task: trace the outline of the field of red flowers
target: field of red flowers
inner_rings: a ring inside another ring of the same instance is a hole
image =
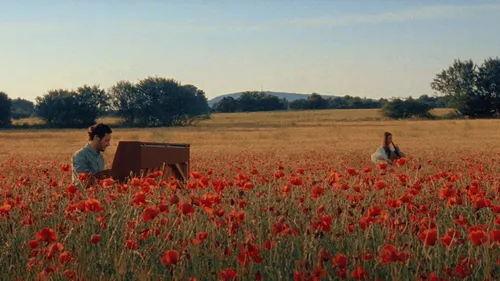
[[[495,156],[482,154],[475,158],[456,158],[436,163],[430,160],[409,158],[398,161],[394,167],[374,166],[360,155],[338,160],[330,154],[320,154],[309,151],[297,157],[278,158],[268,154],[242,154],[237,157],[199,157],[194,159],[189,181],[183,184],[157,173],[120,185],[107,178],[85,191],[78,190],[70,181],[69,163],[50,160],[15,157],[0,163],[0,279],[5,280],[459,280],[500,280],[500,170]]]
[[[474,121],[349,122],[323,121],[312,124],[307,114],[297,116],[293,124],[286,123],[286,112],[279,124],[267,124],[270,117],[258,124],[258,114],[236,115],[241,121],[221,122],[216,115],[210,124],[194,128],[133,130],[116,129],[110,149],[105,152],[107,167],[111,162],[119,140],[172,141],[191,144],[191,174],[187,183],[181,183],[157,173],[121,185],[108,178],[87,190],[79,190],[71,184],[69,160],[72,153],[86,144],[85,130],[20,131],[0,132],[0,280],[301,280],[500,280],[500,154],[496,145],[500,136],[500,123],[494,120]],[[394,132],[396,141],[409,157],[392,167],[373,166],[368,156],[379,146],[384,130]],[[320,118],[329,119],[329,112],[323,111]]]

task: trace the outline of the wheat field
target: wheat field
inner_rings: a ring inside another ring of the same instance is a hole
[[[281,112],[229,113],[213,114],[211,120],[205,120],[193,127],[133,129],[127,128],[115,128],[111,147],[106,152],[106,163],[110,165],[117,143],[121,140],[136,140],[143,141],[189,143],[193,157],[211,154],[236,154],[241,152],[276,153],[292,154],[310,150],[327,153],[351,154],[352,153],[368,155],[380,145],[383,132],[388,131],[394,134],[395,142],[415,157],[436,157],[448,150],[470,150],[494,152],[500,133],[498,120],[408,120],[396,121],[384,120],[375,109],[359,109],[357,110],[324,110]],[[0,131],[0,161],[16,155],[41,156],[62,161],[68,160],[72,152],[86,144],[86,129],[81,129],[23,130]],[[108,118],[100,121],[113,125],[118,119]],[[450,109],[437,109],[438,115],[449,113]],[[35,120],[23,121],[36,123],[41,121]]]

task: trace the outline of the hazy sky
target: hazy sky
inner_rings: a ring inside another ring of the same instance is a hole
[[[137,81],[148,76],[161,76],[178,80],[183,84],[192,84],[205,91],[209,99],[222,94],[250,90],[261,90],[339,95],[350,95],[375,98],[417,95],[433,93],[429,85],[436,73],[449,66],[456,59],[472,59],[478,64],[488,57],[500,57],[500,1],[460,1],[350,0],[233,0],[227,1],[209,0],[126,0],[122,1],[90,0],[26,0],[8,1],[0,0],[0,90],[5,92],[12,98],[20,97],[34,101],[36,96],[41,96],[51,89],[74,89],[85,84],[97,84],[106,89],[120,80]]]

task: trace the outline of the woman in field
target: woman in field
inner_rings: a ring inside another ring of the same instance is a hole
[[[392,166],[392,162],[406,155],[398,149],[400,148],[393,142],[393,135],[389,132],[385,132],[384,135],[382,146],[378,148],[376,152],[371,155],[371,159],[374,164],[382,163],[386,163]]]

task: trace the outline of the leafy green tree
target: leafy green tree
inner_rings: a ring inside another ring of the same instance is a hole
[[[306,110],[308,107],[308,103],[306,99],[298,99],[289,103],[289,108],[295,110]]]
[[[63,89],[50,90],[47,94],[36,98],[36,103],[35,108],[37,115],[41,118],[50,126],[68,128],[82,128],[87,127],[95,123],[97,118],[103,115],[109,104],[106,92],[97,86],[92,86],[84,85],[75,91]]]
[[[11,109],[12,118],[15,119],[28,118],[32,116],[34,112],[34,103],[28,100],[27,100],[19,98],[12,100]]]
[[[140,80],[136,85],[125,81],[120,81],[110,89],[110,94],[113,106],[119,116],[123,117],[128,125],[133,126],[147,127],[189,125],[201,119],[209,118],[210,109],[204,92],[193,85],[181,85],[177,80],[151,76]]]
[[[180,86],[184,92],[184,94],[187,98],[193,101],[186,101],[186,106],[184,116],[181,123],[185,122],[189,123],[193,120],[201,119],[205,119],[209,118],[210,107],[209,107],[207,98],[204,91],[191,84],[186,85]]]
[[[213,106],[215,111],[218,112],[236,112],[241,110],[240,105],[238,100],[233,97],[229,96],[225,97],[224,97]]]
[[[325,99],[320,95],[316,93],[312,93],[307,99],[307,109],[327,109],[329,105],[328,101]]]
[[[35,102],[36,102],[35,107],[38,116],[42,119],[48,124],[52,126],[61,127],[66,127],[70,125],[71,121],[71,116],[76,114],[77,108],[76,100],[74,96],[74,92],[64,89],[57,89],[55,90],[50,90],[44,95],[40,97],[36,97]]]
[[[435,108],[443,108],[447,107],[447,104],[448,102],[446,97],[432,97],[426,94],[422,95],[417,99],[420,102],[427,104],[429,104],[430,107]]]
[[[479,92],[479,95],[489,102],[489,112],[493,115],[498,115],[500,110],[500,58],[489,58],[484,61],[482,65],[478,67],[477,87]]]
[[[348,104],[347,99],[343,97],[335,97],[329,100],[329,108],[334,109],[347,109],[349,105]]]
[[[141,107],[143,103],[136,87],[134,84],[128,81],[119,81],[110,88],[108,92],[110,96],[112,109],[116,114],[124,119],[125,124],[131,126],[137,123],[140,118],[141,120]]]
[[[431,88],[441,93],[450,98],[450,102],[454,104],[456,108],[461,114],[474,118],[480,118],[497,116],[499,114],[500,102],[500,92],[499,88],[500,78],[500,61],[497,57],[496,59],[488,58],[481,66],[477,66],[472,60],[467,60],[463,61],[455,59],[453,63],[449,68],[438,73],[431,83]]]
[[[5,127],[9,127],[11,124],[11,105],[12,101],[8,96],[6,93],[0,91],[0,127],[5,128]]]
[[[264,92],[252,91],[248,91],[242,93],[238,99],[242,112],[264,111],[285,110],[288,108],[288,103],[285,98],[281,99],[276,96],[268,94]]]
[[[88,85],[84,85],[77,88],[75,93],[75,97],[78,109],[76,115],[74,119],[78,121],[74,124],[80,124],[84,126],[89,126],[95,123],[97,118],[102,117],[109,108],[110,106],[110,100],[108,95],[106,91],[102,89],[97,85],[90,86]]]

